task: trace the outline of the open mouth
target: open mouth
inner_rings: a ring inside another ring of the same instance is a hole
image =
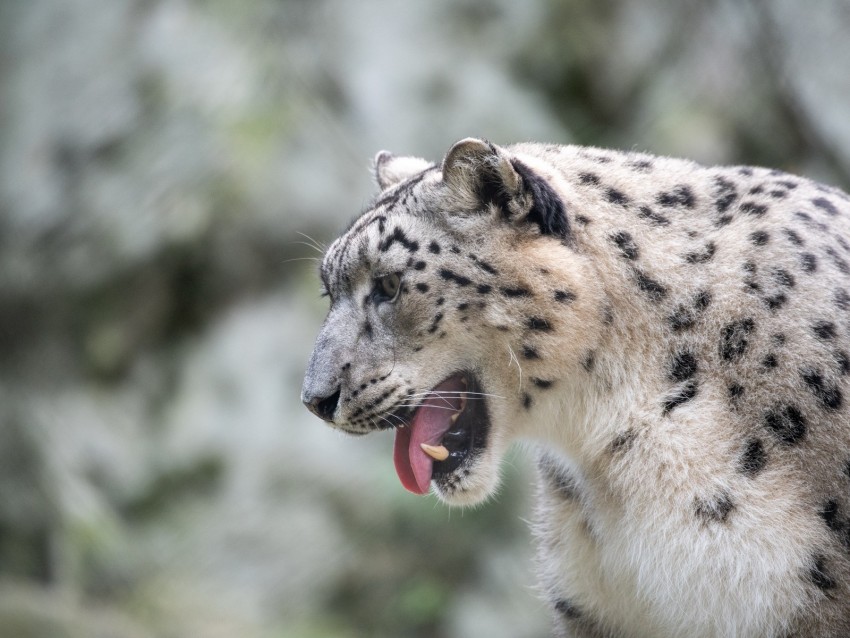
[[[396,431],[394,450],[394,464],[401,483],[408,490],[417,494],[426,494],[431,481],[455,473],[469,462],[485,445],[489,422],[486,401],[479,384],[473,375],[468,373],[458,373],[443,381],[430,391],[424,400]]]

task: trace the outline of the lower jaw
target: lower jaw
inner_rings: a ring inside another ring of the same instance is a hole
[[[432,485],[438,498],[445,503],[452,506],[469,506],[478,504],[486,500],[496,492],[499,482],[499,473],[496,467],[483,458],[484,455],[478,455],[455,472],[443,474],[435,474],[432,478]]]

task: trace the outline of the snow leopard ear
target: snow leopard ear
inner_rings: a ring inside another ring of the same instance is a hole
[[[570,234],[569,223],[563,202],[546,180],[517,158],[513,157],[504,149],[484,140],[473,138],[467,138],[454,144],[445,157],[442,166],[443,179],[463,210],[485,210],[495,207],[500,217],[518,225],[524,223],[535,223],[543,235],[554,235],[567,240]]]
[[[507,203],[519,193],[520,179],[505,153],[492,143],[476,138],[466,138],[454,144],[447,153],[442,164],[442,176],[445,183],[466,208],[479,209],[484,205],[492,203],[500,206],[507,212]]]
[[[379,151],[373,162],[373,170],[376,181],[382,192],[408,178],[413,176],[432,166],[430,162],[417,157],[397,157],[388,151]]]

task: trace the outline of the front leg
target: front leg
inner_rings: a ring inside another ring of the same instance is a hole
[[[538,462],[540,477],[536,533],[539,545],[538,567],[554,616],[554,635],[560,638],[621,638],[621,634],[604,628],[602,622],[587,605],[600,592],[594,587],[591,575],[600,573],[600,566],[594,534],[588,522],[577,478],[553,456],[542,454]]]

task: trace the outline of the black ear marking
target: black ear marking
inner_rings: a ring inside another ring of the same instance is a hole
[[[479,201],[483,204],[493,204],[505,214],[507,213],[511,199],[510,195],[506,190],[504,182],[496,167],[483,164],[480,169],[479,178],[476,187],[476,195]]]
[[[511,164],[522,179],[523,187],[531,197],[532,204],[526,218],[538,225],[542,234],[556,236],[568,241],[571,235],[569,222],[563,202],[546,181],[518,159],[512,159]]]

